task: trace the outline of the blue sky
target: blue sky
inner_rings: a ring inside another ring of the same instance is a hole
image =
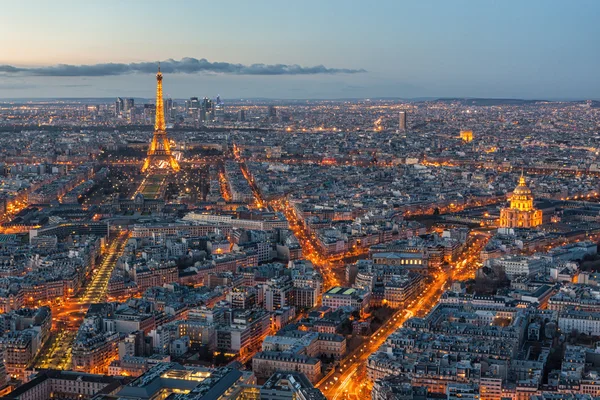
[[[27,4],[15,1],[3,3],[0,15],[0,65],[23,68],[52,66],[58,64],[136,63],[189,57],[216,62],[249,65],[257,63],[314,66],[341,69],[365,69],[365,73],[251,75],[202,72],[190,74],[178,73],[165,74],[165,91],[173,97],[208,96],[228,98],[268,97],[274,98],[457,97],[578,98],[600,98],[600,44],[600,0],[504,0],[356,1],[352,0],[290,1],[259,0],[247,1],[144,1],[140,0],[95,2],[58,0],[53,2],[28,0]],[[37,76],[33,73],[0,73],[0,98],[25,97],[103,97],[126,96],[153,97],[154,79],[151,74],[138,72],[106,77],[74,76]]]

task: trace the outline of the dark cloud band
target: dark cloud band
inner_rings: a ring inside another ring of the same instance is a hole
[[[351,74],[367,72],[363,69],[351,69],[329,68],[322,65],[307,67],[298,65],[276,64],[272,65],[266,64],[255,64],[247,65],[222,62],[210,62],[206,59],[184,58],[180,60],[171,59],[161,62],[161,70],[166,73],[184,73],[188,74],[203,73],[212,73],[242,75],[303,75],[326,74]],[[158,63],[146,62],[140,63],[105,63],[89,65],[77,65],[59,64],[54,66],[25,68],[8,65],[0,65],[0,72],[9,75],[48,76],[57,77],[94,77],[124,75],[134,73],[156,73]]]

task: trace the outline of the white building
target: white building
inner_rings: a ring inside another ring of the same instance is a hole
[[[370,297],[370,293],[353,288],[339,287],[334,287],[323,294],[322,303],[323,306],[329,307],[335,310],[341,307],[351,307],[361,312],[366,311],[368,308]]]
[[[492,266],[500,266],[510,280],[517,276],[533,276],[542,270],[543,265],[543,261],[539,258],[520,256],[507,256],[490,260]]]
[[[574,330],[587,335],[596,336],[600,335],[600,313],[570,310],[567,312],[563,312],[559,314],[558,322],[558,326],[562,333],[568,334]]]

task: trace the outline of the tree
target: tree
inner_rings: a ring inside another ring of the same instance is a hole
[[[351,334],[352,332],[352,324],[350,320],[348,319],[346,319],[341,325],[340,329],[340,333],[341,333],[344,335]]]
[[[220,352],[215,356],[214,361],[215,365],[217,365],[217,366],[225,364],[227,362],[227,358],[223,352]]]

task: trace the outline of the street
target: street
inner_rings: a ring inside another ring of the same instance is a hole
[[[111,241],[99,266],[89,282],[77,296],[67,299],[62,306],[52,307],[53,325],[54,332],[33,363],[35,368],[48,368],[64,370],[70,368],[71,360],[71,349],[80,325],[90,304],[105,301],[106,294],[109,280],[117,261],[123,253],[126,244],[130,236],[129,232],[123,231]]]
[[[408,319],[413,316],[423,316],[433,308],[444,291],[448,282],[457,279],[466,279],[473,276],[474,272],[480,267],[478,260],[480,251],[486,243],[488,237],[482,234],[478,234],[470,237],[466,246],[458,260],[453,263],[447,270],[433,275],[434,280],[421,295],[415,299],[403,310],[399,310],[378,330],[371,335],[370,339],[347,356],[340,364],[339,377],[335,371],[330,372],[316,385],[325,395],[329,399],[335,400],[340,399],[363,399],[369,396],[365,390],[371,390],[366,377],[366,365],[368,357],[382,345],[390,334],[397,330]]]

